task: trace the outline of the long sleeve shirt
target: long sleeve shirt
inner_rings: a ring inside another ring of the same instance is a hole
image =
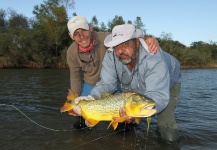
[[[96,43],[93,49],[89,52],[85,53],[79,52],[77,44],[75,42],[71,44],[67,51],[67,61],[70,71],[70,84],[71,90],[77,94],[80,94],[82,87],[83,82],[85,82],[91,85],[95,86],[95,85],[99,80],[100,82],[100,73],[102,66],[102,61],[107,50],[103,43],[105,38],[108,34],[109,33],[103,32],[94,32],[94,36],[96,37]]]
[[[152,55],[145,50],[142,45],[140,45],[139,54],[139,58],[132,72],[128,69],[127,65],[125,65],[115,56],[114,52],[108,51],[106,53],[102,65],[101,76],[101,80],[96,85],[91,92],[91,95],[100,98],[101,93],[106,92],[113,93],[118,90],[123,91],[135,91],[152,99],[156,102],[157,113],[161,112],[167,105],[169,101],[170,95],[170,89],[180,78],[180,65],[176,58],[165,52],[161,50],[156,54]]]

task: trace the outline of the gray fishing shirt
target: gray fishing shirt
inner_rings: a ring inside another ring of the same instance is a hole
[[[128,67],[121,62],[112,51],[107,51],[103,60],[101,74],[100,73],[101,80],[96,85],[91,92],[91,95],[95,96],[99,98],[101,97],[101,93],[106,92],[113,93],[117,91],[134,91],[146,96],[152,99],[156,102],[157,113],[161,112],[165,108],[169,102],[170,96],[170,88],[177,82],[179,82],[181,76],[180,71],[180,64],[176,58],[165,52],[161,50],[155,54],[151,54],[146,51],[142,45],[140,45],[139,54],[139,58],[132,72],[129,71]]]

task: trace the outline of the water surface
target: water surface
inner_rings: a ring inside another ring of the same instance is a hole
[[[135,150],[145,150],[154,150],[169,149],[174,150],[178,149],[185,150],[194,150],[205,149],[207,150],[216,149],[217,135],[217,101],[217,69],[182,69],[182,81],[181,96],[176,111],[177,122],[179,126],[181,135],[180,141],[174,144],[168,145],[159,140],[159,138],[155,131],[156,125],[156,116],[152,117],[150,128],[147,136],[147,124],[144,118],[138,127],[128,132],[116,132],[111,128],[107,129],[109,122],[101,122],[93,128],[87,128],[80,130],[73,128],[73,124],[78,118],[70,116],[66,113],[60,113],[59,109],[65,101],[69,86],[69,69],[1,69],[0,72],[0,131],[0,149],[5,150],[18,149],[47,150],[45,149],[77,150],[87,150],[91,149],[104,150]]]

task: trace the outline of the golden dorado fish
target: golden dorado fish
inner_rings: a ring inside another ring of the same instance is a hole
[[[111,124],[112,125],[115,131],[119,122],[121,122],[125,121],[127,117],[135,117],[135,119],[136,123],[140,123],[139,122],[142,117],[147,117],[151,116],[156,113],[156,108],[155,110],[156,103],[152,100],[151,99],[140,94],[135,92],[121,92],[123,93],[114,94],[110,94],[106,93],[102,94],[101,99],[97,100],[88,100],[90,101],[83,100],[79,101],[78,106],[80,106],[81,110],[81,115],[85,120],[88,124],[90,127],[94,126],[100,121],[111,121],[111,122],[108,127],[109,128]],[[73,109],[76,104],[75,105],[74,100],[76,97],[75,95],[70,89],[67,98],[67,100],[61,108],[60,110],[61,112],[65,112]],[[127,116],[120,117],[119,112],[119,108],[124,108],[126,112]],[[118,118],[114,120],[113,121],[113,117]]]

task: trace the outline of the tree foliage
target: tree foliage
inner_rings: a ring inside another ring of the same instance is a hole
[[[36,5],[33,9],[34,19],[29,19],[22,14],[19,14],[15,11],[11,9],[7,10],[0,9],[0,68],[7,67],[34,67],[38,68],[43,67],[67,67],[66,60],[66,51],[71,42],[71,38],[68,37],[67,23],[69,19],[67,15],[67,9],[74,8],[74,0],[45,0],[42,4]],[[173,40],[172,34],[163,32],[157,39],[162,49],[176,57],[180,61],[182,66],[203,66],[207,64],[217,64],[217,43],[212,41],[209,44],[202,41],[198,41],[192,42],[190,46],[187,47],[178,41]],[[107,25],[103,22],[98,22],[97,16],[93,16],[90,22],[93,26],[95,31],[106,32],[111,32],[114,26],[126,23],[122,16],[115,15],[113,19],[108,21]],[[134,22],[130,20],[127,21],[128,24],[134,24],[136,27],[142,29],[145,33],[145,25],[142,21],[141,17],[137,16]],[[77,16],[76,11],[71,16]]]
[[[134,22],[135,27],[138,29],[144,30],[143,31],[145,34],[146,32],[146,31],[144,27],[145,27],[144,23],[142,21],[141,17],[137,16],[135,21]]]
[[[108,22],[108,31],[111,32],[114,26],[118,25],[125,24],[125,22],[122,16],[118,16],[116,15],[113,20]]]

